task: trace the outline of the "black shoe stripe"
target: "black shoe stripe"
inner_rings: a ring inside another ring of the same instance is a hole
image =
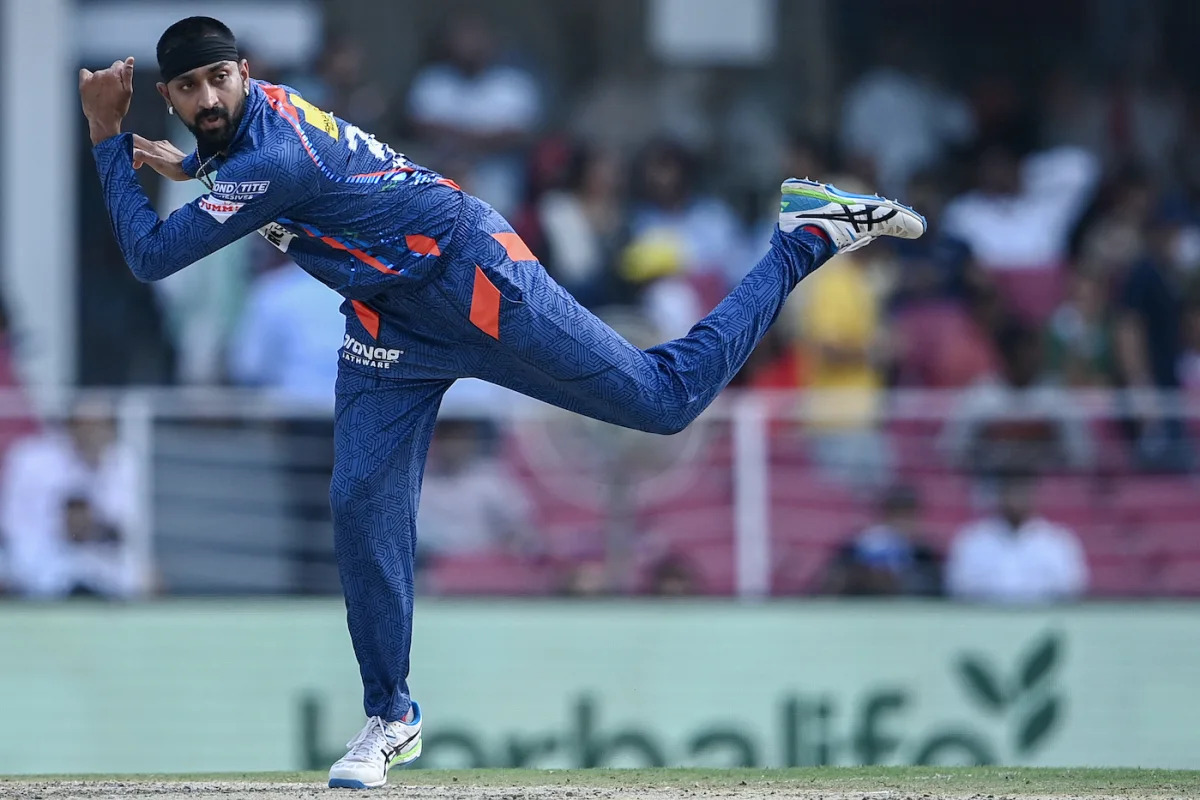
[[[859,211],[833,211],[821,213],[804,213],[800,216],[807,218],[835,220],[850,223],[856,232],[863,232],[865,223],[865,230],[869,232],[876,225],[882,224],[897,215],[898,211],[894,209],[888,208],[885,213],[877,217],[872,216],[873,211],[885,208],[881,206],[872,206]]]
[[[390,763],[392,759],[400,753],[403,749],[421,735],[419,729],[407,739],[390,749],[386,747],[382,750],[386,763]]]

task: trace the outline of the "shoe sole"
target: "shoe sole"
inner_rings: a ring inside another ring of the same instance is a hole
[[[328,782],[328,788],[342,788],[360,790],[383,788],[387,782],[387,775],[385,770],[384,780],[377,784],[368,784],[358,780],[339,778],[330,778]],[[388,770],[395,767],[407,765],[419,757],[422,751],[422,743],[419,738],[415,745],[409,750],[397,755],[388,766]]]
[[[857,202],[866,201],[885,206],[910,215],[920,220],[923,234],[929,229],[926,218],[911,207],[895,201],[889,200],[878,195],[868,195],[845,192],[829,184],[824,184],[810,180],[790,179],[781,186],[781,193],[800,195],[845,206],[853,205]]]
[[[376,788],[381,788],[386,785],[386,781],[376,785],[368,785],[361,781],[348,779],[342,779],[330,779],[328,783],[328,788],[340,788],[360,790],[364,790]]]

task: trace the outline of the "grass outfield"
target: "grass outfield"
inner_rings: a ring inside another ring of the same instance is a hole
[[[1078,798],[1200,798],[1200,772],[1186,771],[1109,769],[951,768],[871,767],[867,768],[743,769],[563,770],[473,770],[467,771],[393,770],[387,790],[373,792],[370,797],[395,794],[425,798],[620,798],[751,797],[889,800],[897,798],[1047,797]],[[160,798],[252,797],[261,800],[271,798],[327,796],[325,772],[235,774],[27,776],[0,777],[0,798],[153,796]],[[411,787],[426,787],[416,794]]]

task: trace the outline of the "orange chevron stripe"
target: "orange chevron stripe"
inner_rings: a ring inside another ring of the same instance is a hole
[[[373,338],[378,339],[380,326],[380,315],[365,304],[356,300],[352,300],[351,303],[356,315],[363,326]]]
[[[421,255],[428,255],[439,256],[441,252],[436,239],[423,235],[415,234],[406,236],[406,243],[409,249]]]
[[[475,275],[472,300],[470,311],[470,320],[474,325],[494,339],[499,340],[499,327],[500,293],[477,264]]]
[[[496,233],[492,235],[505,249],[510,259],[514,261],[536,261],[537,259],[517,234],[513,232],[507,232],[503,233]]]

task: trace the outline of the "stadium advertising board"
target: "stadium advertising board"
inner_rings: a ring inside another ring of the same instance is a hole
[[[1193,721],[1200,701],[1200,636],[1195,635],[1197,606],[1183,604],[1096,605],[1048,610],[1010,611],[922,604],[774,603],[760,606],[719,603],[424,603],[417,612],[412,688],[427,717],[423,767],[530,766],[753,765],[972,763],[1200,768],[1200,730]],[[0,607],[0,773],[325,769],[361,724],[360,687],[339,602],[171,603],[117,608],[92,606]],[[63,741],[88,744],[65,749],[46,745]]]

